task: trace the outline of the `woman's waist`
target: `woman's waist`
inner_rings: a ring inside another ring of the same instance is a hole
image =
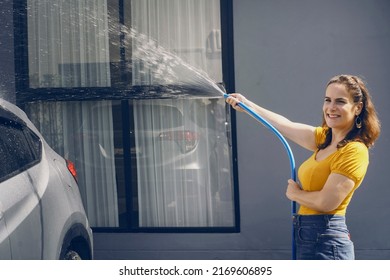
[[[328,215],[341,216],[345,216],[347,208],[349,201],[345,203],[343,200],[343,203],[339,205],[340,206],[332,211],[325,213],[324,215],[324,212],[317,211],[307,207],[300,205],[298,212],[299,215],[306,216],[313,216]]]
[[[295,225],[305,226],[306,225],[313,227],[317,226],[320,227],[330,227],[334,226],[341,227],[346,227],[346,219],[344,215],[324,214],[326,215],[300,215],[298,214],[293,216],[293,221]]]

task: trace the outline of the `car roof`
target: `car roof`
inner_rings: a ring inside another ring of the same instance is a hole
[[[0,98],[0,118],[3,122],[7,122],[12,125],[12,123],[15,124],[28,127],[31,130],[41,138],[42,138],[42,136],[39,131],[35,126],[30,120],[24,111],[14,104],[7,101],[2,98]]]

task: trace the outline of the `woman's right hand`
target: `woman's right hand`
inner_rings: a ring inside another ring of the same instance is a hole
[[[240,112],[244,112],[244,110],[237,104],[241,102],[244,103],[248,100],[241,94],[237,93],[231,93],[233,94],[228,94],[230,95],[226,98],[226,102],[232,106],[232,108]]]

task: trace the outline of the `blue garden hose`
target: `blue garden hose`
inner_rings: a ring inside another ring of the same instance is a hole
[[[281,133],[267,121],[255,112],[249,107],[240,101],[237,105],[247,112],[250,115],[254,118],[259,121],[273,132],[280,140],[284,146],[288,154],[291,170],[291,177],[295,182],[296,180],[296,170],[295,161],[292,150],[291,149],[288,143]],[[292,259],[296,261],[296,249],[294,233],[294,227],[292,227]],[[291,205],[291,213],[293,217],[296,213],[296,202],[292,200]],[[229,95],[225,93],[224,94],[225,99],[226,98],[230,96]]]

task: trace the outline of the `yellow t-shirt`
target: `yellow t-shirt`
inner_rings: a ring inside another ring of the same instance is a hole
[[[332,173],[337,173],[345,176],[353,180],[355,184],[353,189],[336,209],[330,212],[322,213],[301,205],[297,214],[305,215],[330,214],[345,215],[347,207],[355,190],[359,187],[366,173],[369,162],[369,158],[368,149],[363,142],[350,142],[323,160],[317,161],[316,156],[318,150],[307,160],[301,165],[298,171],[298,177],[303,190],[308,191],[319,191],[323,188],[328,177]],[[315,134],[316,144],[322,143],[325,139],[325,129],[321,127],[316,127]]]

